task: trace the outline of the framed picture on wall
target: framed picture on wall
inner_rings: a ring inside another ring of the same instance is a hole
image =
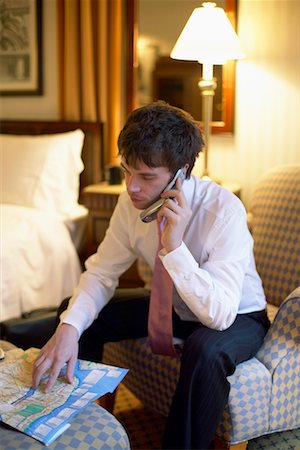
[[[12,96],[42,95],[42,38],[41,34],[42,12],[42,0],[1,0],[0,29],[0,95]]]

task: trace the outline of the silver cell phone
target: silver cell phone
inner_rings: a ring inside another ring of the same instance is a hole
[[[168,198],[159,198],[159,199],[146,209],[141,212],[140,215],[141,220],[146,223],[150,222],[156,219],[157,214],[159,210]],[[164,192],[168,191],[175,187],[176,181],[179,177],[180,177],[182,181],[186,178],[186,174],[184,169],[180,168],[176,173],[172,179],[163,191]]]

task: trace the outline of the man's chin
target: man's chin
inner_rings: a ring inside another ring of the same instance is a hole
[[[131,201],[133,205],[136,209],[143,210],[147,208],[147,207],[151,204],[142,200],[131,198]]]

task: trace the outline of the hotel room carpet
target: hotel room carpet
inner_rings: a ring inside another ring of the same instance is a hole
[[[160,415],[147,408],[121,383],[117,391],[115,404],[113,413],[126,430],[130,441],[132,450],[157,450],[161,449],[161,441],[166,419]],[[249,441],[247,450],[300,450],[300,429],[296,430],[273,434]]]

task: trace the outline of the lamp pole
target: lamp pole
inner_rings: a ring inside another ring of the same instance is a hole
[[[208,161],[209,144],[211,132],[212,113],[213,107],[213,99],[217,85],[216,78],[213,78],[213,64],[207,62],[203,64],[203,70],[202,77],[198,84],[201,92],[202,98],[202,118],[204,130],[204,164],[202,174],[202,178],[209,178]]]

